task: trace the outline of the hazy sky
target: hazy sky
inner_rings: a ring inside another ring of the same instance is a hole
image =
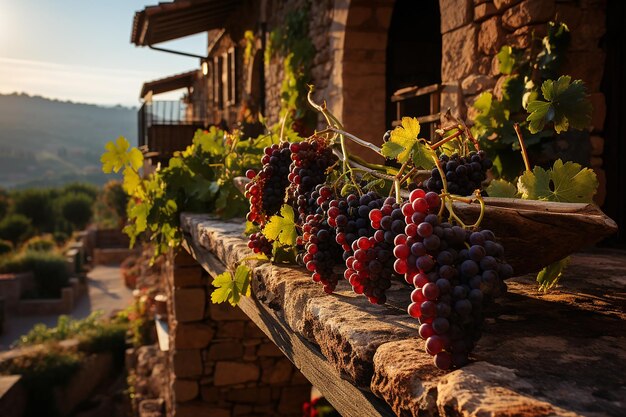
[[[0,0],[0,93],[23,92],[30,94],[90,103],[135,105],[139,103],[138,96],[143,82],[198,68],[199,60],[151,50],[146,47],[136,47],[130,43],[130,37],[134,12],[164,0]],[[206,47],[206,33],[158,45],[201,55]]]

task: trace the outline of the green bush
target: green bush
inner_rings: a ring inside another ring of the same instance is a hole
[[[9,240],[15,245],[21,242],[33,232],[30,219],[21,214],[13,214],[6,217],[0,221],[0,239]]]
[[[32,225],[41,232],[52,232],[54,229],[56,216],[54,212],[53,201],[55,194],[57,194],[54,190],[36,189],[29,189],[17,192],[13,195],[14,204],[13,211],[18,214],[22,214],[32,220]]]
[[[22,382],[28,394],[29,401],[27,401],[24,416],[28,417],[43,416],[54,417],[59,415],[54,396],[54,387],[66,384],[79,369],[84,355],[80,353],[61,349],[57,347],[52,347],[47,349],[20,356],[0,363],[0,374],[7,375],[22,375]]]
[[[99,188],[91,184],[77,182],[68,184],[61,189],[61,194],[84,194],[90,197],[92,203],[96,199],[100,191]]]
[[[93,200],[88,195],[80,193],[73,193],[71,194],[67,194],[59,198],[58,202],[63,218],[74,226],[78,230],[83,230],[92,217],[93,213],[92,204],[93,206]]]
[[[9,211],[10,207],[10,202],[11,202],[9,194],[5,190],[0,188],[0,220],[4,218],[6,216]]]
[[[16,346],[28,346],[51,342],[56,342],[72,338],[79,334],[87,332],[98,327],[102,316],[102,311],[95,311],[85,318],[80,320],[74,319],[66,315],[59,316],[55,327],[50,328],[45,325],[40,323],[35,325],[28,333],[20,337]]]
[[[13,244],[9,241],[0,239],[0,256],[8,253],[12,252],[14,248]]]
[[[49,252],[27,251],[20,254],[0,260],[0,273],[15,273],[32,271],[34,276],[35,282],[37,287],[35,296],[38,298],[59,298],[61,294],[61,289],[69,285],[69,274],[64,256]]]
[[[50,235],[43,235],[37,236],[31,238],[24,243],[23,249],[27,251],[31,251],[50,252],[56,249],[56,242],[54,238]]]
[[[61,231],[57,231],[53,233],[53,238],[57,245],[62,246],[70,237],[71,236],[66,233]]]

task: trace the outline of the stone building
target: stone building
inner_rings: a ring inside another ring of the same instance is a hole
[[[504,44],[524,49],[529,47],[533,35],[543,35],[547,22],[559,19],[570,27],[572,38],[561,72],[585,82],[594,110],[588,145],[588,163],[596,172],[601,184],[597,201],[608,215],[623,225],[626,214],[625,200],[621,191],[626,185],[626,165],[620,161],[624,158],[625,114],[620,100],[624,95],[624,45],[618,41],[624,38],[626,11],[623,2],[606,0],[205,0],[178,0],[147,7],[136,13],[133,23],[131,41],[136,45],[158,49],[161,42],[203,32],[207,34],[206,55],[195,56],[197,68],[187,73],[170,76],[144,84],[141,94],[144,104],[141,111],[139,142],[164,157],[189,143],[195,128],[215,124],[231,127],[244,120],[247,111],[260,111],[270,124],[279,120],[281,86],[285,76],[284,57],[266,53],[272,32],[285,27],[285,21],[296,11],[307,10],[308,36],[313,48],[309,77],[317,100],[326,100],[328,107],[342,122],[346,130],[379,145],[384,133],[400,115],[417,116],[426,124],[439,122],[439,112],[449,108],[461,116],[472,118],[471,105],[479,93],[497,88],[500,77],[496,55]],[[211,349],[203,347],[176,359],[190,376],[184,377],[173,387],[187,403],[186,408],[196,412],[195,401],[208,397],[216,401],[221,391],[212,388],[212,369],[206,356],[218,351],[229,357],[234,352],[226,345]],[[181,88],[187,89],[184,99],[167,107],[152,97]],[[269,389],[269,398],[279,398],[284,385],[270,389],[272,383],[258,380],[237,389]],[[394,96],[418,96],[399,109]],[[196,324],[180,326],[182,332],[193,331]],[[294,369],[288,378],[302,382]],[[247,347],[241,355],[253,356]],[[191,294],[194,289],[186,289],[180,294]],[[203,315],[190,322],[207,320]],[[187,361],[194,361],[193,373]],[[267,343],[259,334],[259,344]],[[618,240],[624,242],[623,231]]]

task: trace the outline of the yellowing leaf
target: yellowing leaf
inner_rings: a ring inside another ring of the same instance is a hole
[[[579,164],[569,161],[564,164],[559,158],[554,164],[553,168],[547,171],[542,168],[537,166],[532,171],[526,171],[518,180],[518,190],[524,199],[577,203],[591,203],[598,186],[598,182],[595,173],[590,169],[584,168]]]
[[[283,205],[279,215],[272,216],[263,229],[264,236],[271,240],[276,241],[285,246],[295,246],[297,235],[294,218],[294,212],[291,206],[287,205]]]
[[[514,184],[501,179],[493,180],[485,190],[488,196],[490,197],[511,198],[515,198],[517,195],[517,189]]]
[[[140,186],[142,180],[138,173],[134,170],[127,166],[124,170],[123,187],[124,191],[129,195],[138,195],[137,191],[141,189]]]
[[[101,161],[103,165],[102,170],[106,173],[117,172],[125,166],[130,165],[133,169],[137,170],[143,165],[143,156],[139,150],[135,148],[130,149],[130,144],[124,137],[120,136],[115,142],[108,142],[105,146],[106,151],[101,157]]]
[[[511,46],[506,45],[501,48],[499,53],[496,56],[498,60],[500,73],[509,75],[513,70],[516,63],[515,57]]]
[[[536,279],[540,286],[540,290],[546,291],[555,286],[569,263],[571,258],[567,257],[559,261],[553,263],[542,269],[538,274]]]
[[[418,141],[418,136],[420,132],[420,125],[416,118],[402,117],[401,126],[397,126],[391,133],[390,142],[400,146],[404,149],[398,153],[396,157],[399,162],[402,163],[406,162],[409,158],[414,146]],[[394,153],[398,148],[394,146]]]
[[[250,280],[251,270],[244,264],[242,264],[237,267],[234,278],[231,273],[227,271],[215,277],[212,284],[215,288],[211,295],[211,301],[214,303],[220,303],[228,301],[233,306],[237,305],[242,295],[245,296],[250,296]]]

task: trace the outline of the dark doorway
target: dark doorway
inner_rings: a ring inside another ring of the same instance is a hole
[[[386,72],[386,95],[387,99],[386,114],[386,125],[390,129],[392,121],[396,119],[396,105],[391,103],[390,98],[394,92],[400,89],[413,86],[424,87],[441,82],[441,52],[442,44],[440,28],[440,13],[438,0],[396,0],[392,17],[388,38]],[[406,101],[403,105],[403,114],[409,116],[424,116],[430,114],[429,96],[425,95]]]
[[[610,1],[606,3],[607,29],[604,39],[604,44],[606,55],[605,70],[601,89],[605,96],[607,108],[607,115],[604,128],[605,136],[603,163],[606,173],[607,194],[603,209],[605,213],[615,220],[619,226],[619,230],[617,234],[607,239],[607,243],[622,247],[626,246],[626,108],[624,101],[626,94],[626,80],[624,76],[626,72],[626,44],[622,41],[626,36],[626,3],[619,1]]]

